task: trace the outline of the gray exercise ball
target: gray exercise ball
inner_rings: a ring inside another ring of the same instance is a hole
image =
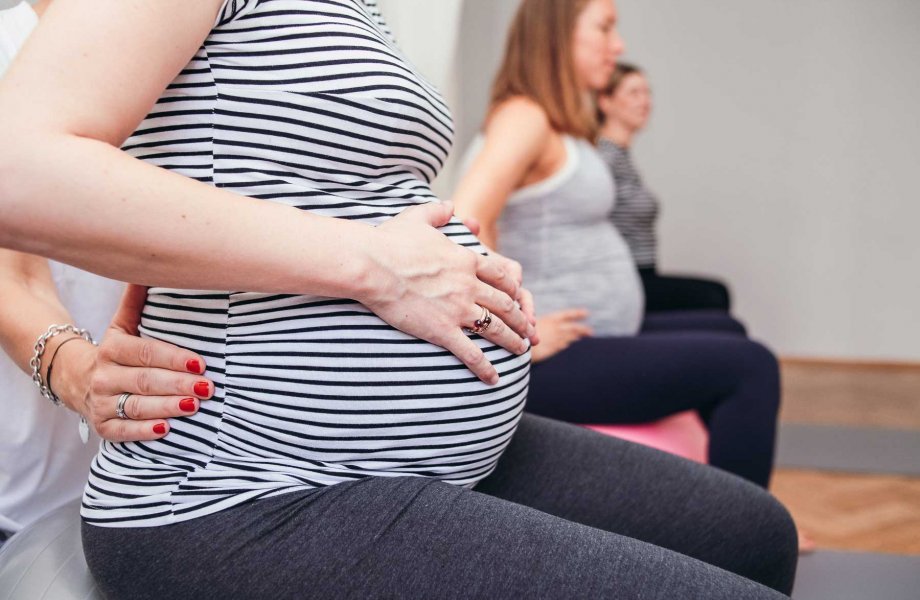
[[[0,551],[0,600],[102,600],[86,564],[82,548],[80,530],[80,501],[78,499],[50,513],[13,536]]]

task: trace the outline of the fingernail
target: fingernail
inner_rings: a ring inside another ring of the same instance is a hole
[[[196,400],[193,398],[186,398],[181,400],[179,404],[180,410],[184,412],[194,412],[196,407]]]
[[[189,359],[186,363],[186,368],[188,372],[196,374],[201,374],[202,370],[200,361],[196,359]]]
[[[493,375],[489,380],[490,385],[495,385],[499,383],[500,379],[498,374]]]
[[[204,381],[199,381],[194,386],[194,392],[197,396],[204,397],[208,397],[210,390],[210,386],[208,382]]]
[[[163,435],[167,432],[167,428],[165,424],[163,423],[157,423],[153,428],[154,433],[158,435]]]

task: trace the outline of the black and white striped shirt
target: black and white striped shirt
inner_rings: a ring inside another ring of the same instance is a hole
[[[114,527],[164,525],[201,516],[260,498],[372,476],[424,476],[470,487],[492,471],[521,417],[529,378],[529,355],[518,357],[474,335],[502,377],[497,387],[484,385],[448,351],[395,330],[355,301],[306,296],[151,288],[142,323],[142,334],[192,349],[206,357],[217,394],[194,417],[171,420],[171,434],[158,442],[104,444],[93,465],[81,514],[92,524]],[[206,42],[123,148],[133,156],[227,190],[329,216],[379,224],[413,205],[434,200],[429,185],[448,155],[452,138],[452,119],[440,95],[412,69],[395,45],[372,0],[228,0]],[[483,252],[476,238],[456,219],[441,230],[457,243]],[[253,235],[272,235],[253,222]]]
[[[659,213],[659,203],[654,194],[645,187],[638,172],[634,166],[628,148],[624,148],[605,138],[601,138],[597,148],[610,168],[616,184],[616,202],[610,217],[613,222],[629,246],[636,264],[640,268],[654,268],[657,262],[657,249],[656,224]]]

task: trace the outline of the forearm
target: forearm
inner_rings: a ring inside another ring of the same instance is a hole
[[[0,344],[4,351],[26,375],[31,375],[31,360],[36,340],[53,324],[72,324],[72,317],[60,301],[47,261],[41,258],[0,249]],[[89,343],[79,340],[69,344],[66,350],[73,365],[71,371],[83,372],[87,367],[87,361],[75,359],[88,357],[87,351],[93,349]],[[57,353],[58,346],[75,334],[61,334],[48,340],[43,357],[40,374],[47,382],[47,373],[51,358]],[[81,395],[69,382],[63,382],[58,378],[54,391],[71,409],[78,410],[77,403]],[[98,337],[103,332],[94,332]],[[82,346],[82,350],[77,354],[77,349]]]
[[[0,246],[53,258],[108,277],[140,284],[195,289],[234,289],[250,291],[301,293],[353,298],[369,276],[368,244],[374,228],[348,221],[319,217],[293,208],[243,197],[144,163],[103,142],[72,135],[15,131],[7,120],[0,149]]]
[[[498,230],[495,224],[485,224],[482,225],[478,236],[481,242],[489,249],[495,251],[499,251],[498,242],[499,244],[498,234]]]
[[[39,257],[24,255],[6,250],[0,250],[0,336],[0,345],[6,353],[24,373],[31,374],[30,360],[36,340],[52,323],[70,323],[71,317],[58,298],[47,262]]]

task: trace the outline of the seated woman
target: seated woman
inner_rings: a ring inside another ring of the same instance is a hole
[[[74,0],[54,5],[0,88],[0,245],[49,255],[102,273],[151,285],[141,325],[143,335],[199,351],[215,383],[214,399],[194,415],[173,419],[166,438],[139,443],[104,443],[94,463],[84,499],[84,544],[88,562],[105,595],[112,597],[514,597],[672,597],[777,598],[791,591],[796,561],[794,527],[782,507],[762,491],[732,476],[588,431],[522,413],[529,377],[529,308],[516,265],[489,256],[447,205],[435,204],[428,186],[450,149],[450,117],[439,95],[402,59],[371,0],[159,0]],[[527,0],[518,18],[552,25],[571,46],[619,47],[610,0]]]
[[[600,51],[593,60],[566,72],[567,51],[563,46],[549,60],[539,61],[541,38],[513,30],[494,87],[482,137],[474,144],[470,166],[454,194],[459,214],[479,220],[483,243],[522,263],[527,286],[534,293],[541,344],[534,349],[528,412],[575,423],[598,424],[645,423],[688,410],[698,410],[709,431],[709,463],[767,488],[772,468],[780,390],[778,363],[770,351],[740,334],[688,329],[680,318],[656,323],[656,329],[639,334],[643,318],[643,290],[629,249],[607,216],[615,206],[614,182],[592,143],[598,131],[588,99],[605,85],[615,57]]]
[[[598,150],[612,172],[616,186],[616,203],[610,217],[628,245],[639,271],[645,294],[646,310],[650,312],[707,309],[729,312],[730,308],[730,293],[723,283],[713,280],[659,274],[657,268],[657,250],[656,224],[659,214],[659,202],[655,195],[646,187],[633,163],[630,148],[635,135],[645,128],[648,122],[652,105],[650,87],[642,71],[633,65],[620,63],[597,99],[600,124]]]

